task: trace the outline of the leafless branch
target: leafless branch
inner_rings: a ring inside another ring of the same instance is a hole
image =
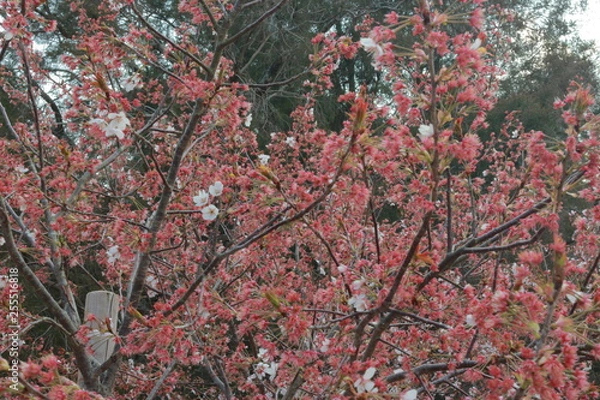
[[[56,124],[52,131],[55,136],[60,139],[65,141],[72,147],[74,144],[73,140],[66,134],[65,128],[65,124],[63,120],[61,111],[56,103],[43,89],[35,80],[33,83],[37,89],[41,96],[48,104],[54,113],[55,123]]]
[[[300,368],[297,372],[289,386],[282,400],[292,400],[294,397],[296,393],[300,388],[304,382],[304,379],[302,375],[304,369]]]
[[[451,329],[452,327],[448,325],[435,321],[428,319],[412,313],[400,310],[394,309],[390,309],[390,312],[394,313],[400,316],[410,318],[417,321],[434,326],[441,329]]]
[[[590,267],[582,284],[581,285],[581,289],[584,293],[586,291],[590,280],[593,275],[593,273],[597,270],[600,263],[600,251],[590,266]],[[571,311],[570,309],[569,315],[572,315],[575,311],[577,307],[577,302],[575,302],[572,306]]]
[[[253,30],[257,27],[266,19],[272,15],[280,9],[288,0],[281,0],[281,1],[268,10],[262,15],[253,22],[249,24],[241,30],[231,37],[226,40],[219,43],[217,49],[221,50],[227,47],[238,40],[249,32]]]
[[[157,394],[167,377],[168,377],[175,367],[177,363],[177,359],[173,359],[169,364],[158,381],[155,384],[151,391],[146,398],[146,400],[154,400]]]
[[[135,5],[136,4],[132,4],[131,8],[136,16],[137,16],[144,26],[145,26],[156,36],[162,40],[168,43],[183,54],[191,59],[195,63],[199,66],[209,75],[213,73],[212,69],[204,63],[194,55],[190,53],[172,40],[164,35],[151,25],[144,17]]]
[[[264,89],[273,87],[282,86],[290,83],[302,77],[303,76],[308,74],[309,73],[308,69],[303,71],[289,78],[285,79],[281,81],[274,82],[262,84],[247,84],[248,88]]]
[[[217,29],[218,24],[217,21],[212,12],[206,3],[205,0],[200,0],[200,3],[204,11],[209,17],[210,20],[213,27],[213,29]]]
[[[73,338],[79,327],[77,323],[72,320],[70,315],[62,308],[29,266],[23,257],[16,244],[12,232],[10,220],[7,210],[5,198],[0,195],[0,231],[5,240],[5,245],[11,259],[18,268],[20,272],[34,289],[36,293],[48,308],[53,316],[67,333],[71,345],[73,347],[78,366],[84,378],[86,384],[92,387],[93,383],[91,379],[94,363],[92,357],[89,357],[83,345]]]
[[[27,391],[38,397],[43,400],[49,400],[51,399],[36,389],[34,386],[21,376],[19,376],[19,381],[25,386],[26,390]]]
[[[0,103],[0,113],[1,113],[5,123],[4,125],[8,128],[8,131],[11,136],[8,137],[15,140],[19,140],[19,137],[13,127],[6,110],[4,106]]]
[[[471,247],[467,249],[467,253],[472,254],[481,253],[496,252],[508,250],[519,247],[528,245],[533,243],[537,241],[545,230],[543,227],[534,233],[529,239],[517,241],[503,245],[495,246],[475,247]]]
[[[446,207],[447,211],[446,222],[446,227],[447,253],[452,251],[453,238],[452,231],[452,215],[451,192],[451,177],[450,168],[447,168],[446,171]]]
[[[416,367],[409,371],[404,371],[395,373],[387,376],[383,379],[388,383],[391,383],[399,381],[409,377],[411,373],[417,375],[428,374],[443,371],[447,371],[452,367],[458,369],[466,369],[475,367],[479,364],[477,361],[471,360],[465,360],[465,361],[452,365],[448,363],[442,363],[424,364],[420,366]]]

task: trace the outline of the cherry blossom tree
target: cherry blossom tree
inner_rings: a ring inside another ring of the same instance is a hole
[[[225,51],[275,14],[287,1],[180,0],[178,19],[159,19],[143,1],[105,1],[92,8],[84,1],[69,1],[78,34],[58,65],[47,62],[39,35],[61,35],[54,21],[35,11],[44,2],[4,0],[0,60],[17,68],[0,68],[6,101],[1,102],[0,222],[2,275],[18,271],[20,359],[17,384],[4,377],[2,395],[15,398],[80,399],[104,398],[335,399],[352,398],[593,399],[599,390],[588,378],[591,362],[600,358],[598,341],[600,233],[599,117],[590,112],[594,96],[580,83],[553,104],[563,112],[564,140],[549,139],[543,132],[526,132],[512,114],[501,129],[483,143],[487,112],[493,109],[500,71],[487,38],[503,35],[486,17],[510,18],[510,13],[479,1],[418,1],[411,15],[388,14],[385,21],[364,20],[361,41],[321,33],[312,40],[311,75],[304,83],[303,103],[293,111],[291,130],[271,133],[267,146],[258,145],[252,125],[251,85],[240,83]],[[371,94],[366,86],[338,98],[350,110],[340,131],[322,127],[314,109],[331,88],[330,77],[339,62],[366,50],[390,91]],[[100,289],[115,292],[121,300],[117,330],[105,320],[101,332],[91,332],[81,310],[86,292]],[[116,342],[114,353],[103,363],[96,361],[88,345],[91,333]],[[262,10],[255,21],[240,28],[235,19],[252,7]],[[401,47],[395,39],[401,31],[414,37],[412,48]],[[13,325],[9,307],[1,308],[3,332]],[[579,199],[576,210],[564,206],[567,196]],[[0,366],[11,373],[7,351]],[[16,105],[27,111],[15,116],[8,111]],[[15,285],[3,286],[6,300]]]

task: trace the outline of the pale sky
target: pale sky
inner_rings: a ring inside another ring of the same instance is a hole
[[[579,15],[575,16],[574,20],[576,21],[579,28],[580,34],[583,39],[596,41],[596,46],[600,52],[600,0],[588,0],[588,6],[585,12]]]

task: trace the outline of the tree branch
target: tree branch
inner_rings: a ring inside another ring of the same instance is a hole
[[[390,312],[398,315],[404,317],[410,318],[420,322],[434,326],[441,329],[446,329],[448,330],[452,328],[451,326],[435,321],[428,319],[412,313],[400,310],[394,309],[390,309]]]
[[[266,19],[272,15],[280,9],[288,0],[282,0],[267,11],[257,19],[253,22],[245,27],[227,40],[221,42],[217,44],[217,49],[222,50],[238,40],[240,38],[257,27]]]
[[[590,266],[583,283],[581,284],[581,288],[583,292],[585,292],[589,283],[594,272],[598,267],[600,263],[600,251]],[[578,303],[577,300],[572,306],[571,311],[570,309],[569,315],[572,315],[575,311],[577,307]]]
[[[551,198],[546,198],[535,205],[531,208],[492,230],[478,237],[466,241],[462,246],[446,255],[443,260],[439,263],[437,271],[428,273],[420,284],[416,287],[416,293],[418,293],[432,281],[453,266],[458,259],[464,255],[476,253],[481,253],[504,250],[532,243],[539,238],[542,230],[538,230],[531,239],[517,242],[502,246],[478,247],[474,247],[475,245],[489,241],[496,238],[496,237],[517,224],[523,219],[540,211],[551,203]]]
[[[183,155],[193,136],[195,129],[206,110],[206,106],[203,99],[198,99],[191,114],[186,127],[177,144],[172,161],[167,174],[166,179],[157,207],[152,216],[149,220],[147,226],[150,236],[145,250],[138,253],[131,277],[130,285],[127,291],[127,295],[124,306],[126,310],[130,307],[136,307],[145,283],[145,278],[151,259],[151,253],[156,245],[157,241],[157,234],[166,216],[166,211],[172,196],[180,166],[183,160]],[[131,315],[127,313],[119,330],[119,334],[123,336],[127,333],[132,319]]]
[[[41,96],[48,104],[53,111],[56,125],[52,131],[54,135],[59,139],[64,140],[72,147],[74,146],[74,142],[66,133],[65,128],[65,124],[63,120],[61,112],[58,106],[54,100],[48,95],[36,81],[33,81],[33,83],[38,90]]]
[[[151,391],[146,398],[146,400],[154,400],[157,394],[167,377],[168,377],[175,367],[177,363],[177,359],[173,359],[169,364],[158,381],[156,382]]]
[[[304,369],[300,368],[297,372],[289,386],[282,400],[292,400],[294,397],[296,393],[300,388],[304,382],[304,379],[302,375]]]
[[[344,170],[344,166],[354,144],[357,136],[353,134],[346,150],[342,156],[339,165],[333,177],[320,196],[302,210],[288,218],[284,218],[283,214],[279,214],[270,221],[262,225],[240,242],[221,253],[217,254],[213,258],[206,266],[201,273],[181,297],[172,306],[165,314],[166,317],[171,314],[185,303],[204,279],[204,277],[219,265],[222,260],[249,246],[259,240],[281,227],[301,219],[325,200],[330,194]],[[284,211],[288,211],[293,208],[289,206]]]
[[[406,378],[411,374],[419,375],[432,373],[449,370],[452,367],[456,369],[465,369],[472,368],[480,364],[473,360],[466,360],[462,362],[452,365],[448,363],[442,363],[424,364],[420,366],[416,367],[409,371],[404,371],[392,374],[384,378],[387,383],[391,383],[396,382],[402,380]]]
[[[62,308],[35,274],[23,257],[16,244],[13,236],[5,198],[0,195],[0,231],[5,241],[5,245],[12,261],[18,268],[43,302],[65,331],[69,333],[67,337],[73,348],[77,362],[78,367],[84,378],[85,384],[92,388],[96,386],[91,378],[93,369],[96,364],[86,351],[85,346],[78,342],[74,337],[79,327],[71,318],[69,314]]]
[[[206,0],[200,0],[200,3],[204,11],[208,16],[214,29],[216,30],[218,26],[218,23],[216,19],[208,6],[205,1]]]
[[[452,250],[453,237],[452,232],[452,215],[451,192],[451,177],[450,170],[449,166],[446,170],[446,180],[447,178],[446,187],[446,207],[447,211],[446,222],[446,227],[447,253],[450,253]]]
[[[212,69],[195,56],[164,35],[152,26],[143,16],[134,3],[130,6],[134,13],[139,19],[153,34],[162,40],[166,42],[192,60],[205,71],[208,75],[212,75],[213,72]]]

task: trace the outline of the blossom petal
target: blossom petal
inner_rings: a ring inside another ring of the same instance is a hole
[[[205,207],[201,210],[203,219],[208,221],[212,221],[216,219],[219,213],[219,211],[217,207],[212,204],[211,204],[206,207]]]
[[[219,196],[221,195],[223,190],[223,186],[222,182],[218,181],[217,180],[214,184],[209,186],[209,193],[214,196]]]
[[[428,124],[430,125],[420,125],[419,128],[419,137],[423,140],[426,138],[432,137],[434,134],[434,129],[432,124]]]
[[[418,394],[417,390],[413,389],[411,389],[403,394],[401,398],[403,400],[416,400],[417,398],[417,394]]]
[[[369,380],[373,377],[377,370],[373,367],[369,367],[365,372],[363,376],[364,379]]]
[[[197,207],[201,207],[205,206],[208,202],[209,200],[209,196],[207,192],[203,190],[198,191],[198,195],[193,197],[192,199]]]

